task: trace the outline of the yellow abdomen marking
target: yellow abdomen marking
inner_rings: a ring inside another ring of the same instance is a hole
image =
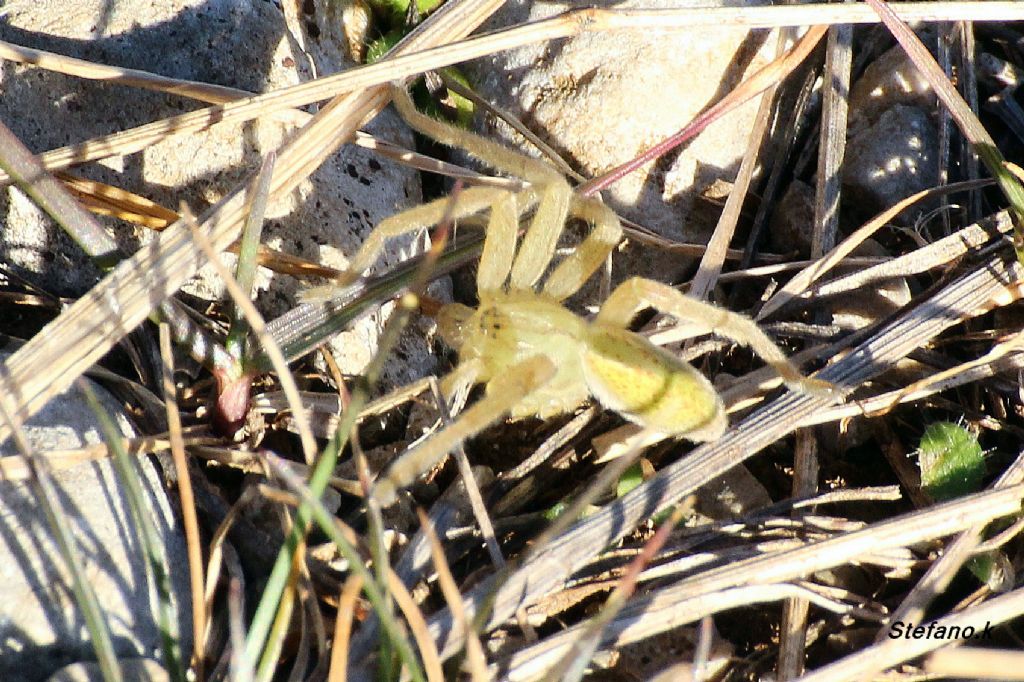
[[[724,407],[710,382],[692,367],[628,330],[594,325],[584,353],[583,363],[586,382],[593,395],[604,405],[619,412],[631,420],[653,430],[672,435],[683,435],[696,441],[719,437],[726,426]]]

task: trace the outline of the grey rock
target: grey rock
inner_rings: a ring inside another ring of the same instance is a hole
[[[900,200],[934,185],[938,178],[937,145],[937,131],[928,113],[917,107],[897,105],[882,113],[879,119],[849,139],[843,173],[844,190],[848,192],[846,204],[856,206],[865,218],[891,206]],[[911,215],[901,215],[905,221],[924,210],[920,206],[914,208]]]
[[[772,503],[771,497],[764,486],[749,470],[745,465],[738,465],[700,488],[697,492],[697,506],[701,514],[715,520],[744,517],[742,516],[768,506]]]
[[[582,173],[592,178],[624,163],[675,132],[771,58],[776,42],[765,32],[703,27],[687,32],[588,32],[567,40],[523,47],[476,61],[470,68],[475,86],[487,98],[516,115]],[[614,184],[603,196],[620,214],[678,242],[705,240],[721,212],[701,201],[700,194],[720,180],[733,180],[759,103],[754,99],[711,126],[677,152],[645,166]],[[655,249],[644,249],[639,257],[624,263],[616,255],[616,270],[671,278],[687,261]],[[492,22],[499,25],[548,17],[579,5],[574,3],[512,0]],[[596,3],[622,9],[679,7],[675,1],[628,0],[624,2]],[[478,122],[481,131],[520,143],[504,124]]]
[[[260,92],[281,88],[353,66],[340,52],[340,27],[333,17],[318,14],[327,3],[309,3],[317,11],[299,16],[291,32],[279,5],[266,0],[80,0],[70,3],[47,0],[13,0],[5,3],[0,39],[94,61]],[[348,144],[287,197],[268,207],[263,243],[277,250],[341,269],[378,221],[421,200],[418,175],[363,149]],[[140,153],[95,164],[75,172],[141,194],[173,210],[184,200],[197,214],[223,197],[258,167],[263,154],[278,147],[294,129],[273,119],[221,125],[202,133],[174,136]],[[160,119],[202,106],[191,100],[54,74],[33,67],[6,65],[0,76],[0,118],[34,151],[38,152]],[[81,295],[99,276],[78,248],[17,189],[11,189],[0,200],[0,260],[50,290],[63,295]],[[359,373],[376,350],[378,334],[388,310],[361,320],[331,344],[343,372]],[[296,294],[304,283],[260,269],[258,307],[271,319],[296,305]],[[403,340],[404,367],[387,371],[396,380],[428,371],[434,364],[421,333]],[[366,127],[367,132],[410,147],[412,135],[396,115],[387,110]],[[223,285],[210,266],[182,289],[209,301],[223,296]],[[112,219],[106,221],[125,251],[131,252],[154,235]],[[382,259],[390,265],[422,249],[422,239],[395,240]],[[224,262],[232,267],[235,257],[225,254]]]
[[[70,577],[37,500],[27,481],[0,481],[0,582],[3,586],[3,598],[0,602],[0,680],[41,680],[69,662],[96,660],[81,612],[72,594]],[[111,460],[104,459],[53,472],[52,478],[64,519],[69,525],[78,544],[79,558],[101,605],[118,657],[159,656],[160,636],[156,616],[156,596],[147,579],[147,568],[122,484]],[[147,458],[139,461],[149,513],[166,554],[177,613],[176,624],[187,657],[191,643],[191,618],[186,546],[157,471]],[[40,453],[56,449],[71,449],[102,442],[96,419],[77,387],[55,398],[23,427],[31,448]],[[124,435],[133,435],[132,427],[114,399],[100,387],[94,387],[106,412],[115,416]],[[0,457],[18,453],[11,440],[0,443]]]
[[[795,180],[790,183],[772,215],[769,226],[769,245],[773,252],[783,254],[797,251],[801,257],[808,258],[811,251],[814,227],[814,204],[815,188],[799,180]]]
[[[878,121],[885,111],[897,105],[919,107],[927,110],[934,107],[936,98],[931,86],[909,58],[903,48],[897,45],[884,53],[872,62],[851,88],[849,103],[851,135],[855,136],[860,129]]]
[[[912,297],[907,278],[894,278],[876,284],[864,290],[830,299],[827,304],[832,313],[834,324],[844,329],[859,330],[891,315],[908,304]],[[886,258],[891,258],[892,254],[874,239],[867,239],[852,252],[851,256]]]

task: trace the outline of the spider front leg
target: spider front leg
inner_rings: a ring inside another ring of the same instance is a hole
[[[560,301],[576,293],[601,265],[619,242],[622,234],[622,228],[617,215],[597,198],[587,197],[576,197],[570,209],[570,214],[592,224],[593,228],[581,244],[555,268],[544,287],[544,293]]]
[[[556,367],[547,357],[538,355],[530,358],[513,367],[505,374],[492,380],[485,397],[464,411],[454,422],[404,454],[392,464],[384,475],[377,479],[371,491],[373,498],[382,506],[388,506],[395,500],[398,489],[409,485],[420,475],[435,465],[460,443],[476,434],[508,413],[517,402],[546,383],[555,375]]]
[[[412,208],[389,217],[379,223],[370,234],[350,261],[348,269],[334,284],[310,289],[304,293],[304,298],[311,300],[330,297],[336,286],[351,284],[370,268],[380,255],[388,240],[434,226],[446,218],[455,220],[478,213],[493,206],[487,229],[491,230],[497,222],[499,232],[509,232],[505,226],[516,213],[516,195],[503,189],[487,187],[474,187],[463,190],[453,204],[451,198],[443,198]],[[492,250],[491,258],[493,263],[496,257]],[[510,254],[504,259],[511,262]]]
[[[597,322],[618,326],[626,327],[640,310],[649,307],[747,346],[775,369],[790,388],[807,393],[830,395],[835,388],[829,383],[818,379],[805,377],[790,361],[785,354],[751,318],[689,297],[671,287],[652,280],[635,277],[622,283],[608,298],[598,313]]]
[[[461,149],[493,168],[520,178],[530,183],[537,200],[535,215],[522,241],[511,270],[509,286],[512,290],[528,290],[543,275],[552,259],[573,199],[572,189],[561,173],[544,162],[514,151],[476,134],[436,120],[417,111],[404,87],[393,87],[392,92],[394,104],[403,118],[415,130],[446,145]],[[491,275],[478,280],[478,288],[483,291],[495,291],[504,284],[504,278],[494,287],[497,275]],[[515,239],[508,236],[492,236],[489,231],[488,242],[495,242],[501,238],[504,243],[515,244]],[[482,265],[479,271],[483,274],[487,272]],[[499,269],[498,273],[507,274],[507,270]]]

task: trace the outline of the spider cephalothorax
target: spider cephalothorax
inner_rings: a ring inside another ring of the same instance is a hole
[[[829,390],[824,382],[803,377],[774,342],[750,318],[689,297],[662,283],[634,276],[616,287],[592,321],[579,317],[561,304],[581,287],[617,245],[622,233],[618,217],[597,198],[576,195],[558,172],[541,161],[514,152],[484,138],[437,121],[416,111],[404,89],[394,88],[396,108],[414,129],[447,145],[463,148],[489,166],[523,179],[529,186],[518,192],[491,187],[464,188],[453,206],[444,198],[400,213],[381,222],[351,261],[347,279],[357,278],[375,261],[387,239],[428,227],[447,217],[455,219],[489,210],[487,232],[477,276],[479,304],[475,309],[459,304],[445,305],[438,314],[441,336],[459,352],[459,364],[441,383],[446,396],[463,384],[485,383],[487,395],[464,411],[455,422],[402,455],[374,485],[374,496],[384,504],[458,444],[505,415],[547,417],[571,411],[591,397],[651,432],[698,441],[717,439],[728,425],[723,403],[709,381],[693,367],[628,329],[633,319],[642,309],[651,308],[749,346],[773,367],[792,388],[815,391]],[[557,264],[542,285],[538,282],[552,263],[563,226],[569,216],[581,218],[593,227],[581,244]],[[520,216],[533,208],[534,215],[524,236],[518,237]]]

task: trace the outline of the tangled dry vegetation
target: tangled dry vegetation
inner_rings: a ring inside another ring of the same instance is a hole
[[[555,166],[425,120],[402,103],[415,128],[469,151],[512,177],[491,178],[372,142],[379,150],[461,178],[422,207],[385,222],[347,274],[258,247],[265,203],[286,196],[392,97],[389,84],[527,40],[551,39],[676,16],[592,11],[447,47],[473,32],[502,3],[491,0],[447,0],[381,61],[263,97],[114,70],[5,47],[4,57],[86,77],[115,79],[220,105],[34,157],[2,129],[1,165],[109,271],[89,293],[60,310],[51,294],[11,276],[4,282],[0,331],[27,339],[0,370],[0,443],[85,370],[168,403],[136,409],[145,437],[126,442],[134,455],[170,450],[191,561],[195,631],[179,642],[202,677],[330,679],[709,679],[918,677],[926,669],[975,679],[1022,654],[1016,618],[1024,609],[1017,578],[1024,442],[1019,319],[1021,191],[1011,160],[1024,157],[1024,121],[1015,88],[1024,63],[1024,33],[1017,24],[972,22],[986,17],[1021,18],[1012,3],[905,5],[904,13],[937,13],[938,63],[895,24],[815,28],[780,48],[778,59],[707,110],[712,118],[766,91],[745,158],[709,244],[687,281],[654,282],[615,272],[620,218],[597,197],[627,166],[570,187]],[[841,186],[851,83],[893,45],[894,33],[941,102],[931,115],[941,136],[934,186],[868,218]],[[106,185],[46,174],[222,123],[275,115],[298,130],[245,183],[197,216]],[[439,317],[448,345],[436,343],[441,364],[454,374],[383,392],[375,384],[403,326],[418,315]],[[390,300],[398,301],[365,373],[344,377],[321,344],[354,319]],[[309,284],[334,282],[331,301],[303,303],[266,323],[248,299],[256,263]],[[679,22],[759,20],[761,26],[876,21],[884,6],[820,6],[785,18],[774,8],[679,12]],[[807,254],[767,249],[765,238],[791,187],[814,184]],[[126,257],[86,209],[127,220],[141,216],[173,222],[155,242]],[[98,451],[6,457],[4,476],[39,482],[43,508],[48,471],[119,450],[117,438]],[[434,225],[432,249],[408,262],[364,276],[384,238]],[[233,301],[197,309],[177,290],[208,260],[219,267]],[[104,673],[116,677],[116,658],[86,584],[75,587]],[[430,281],[478,267],[474,286],[454,288],[457,301],[441,307],[428,292]],[[168,325],[159,333],[164,379],[136,371],[133,362],[159,335],[147,316]],[[640,219],[623,230],[633,249],[689,249],[644,230]],[[581,243],[558,260],[555,250],[566,218]],[[190,663],[167,641],[163,665],[175,676]],[[887,286],[908,294],[882,309],[865,304]],[[228,273],[217,257],[240,236],[238,268]],[[965,627],[992,636],[949,649]],[[487,239],[451,226],[487,222]],[[404,456],[402,468],[373,482],[389,461]],[[55,509],[49,516],[56,536],[68,533]],[[299,107],[334,97],[313,116]],[[620,287],[600,271],[608,257]],[[687,137],[682,134],[655,151],[662,155]],[[683,340],[675,322],[697,323]]]

